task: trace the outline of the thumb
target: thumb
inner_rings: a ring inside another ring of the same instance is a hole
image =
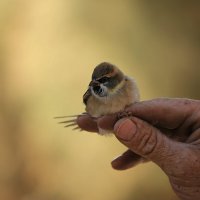
[[[173,146],[173,141],[168,138],[156,128],[144,121],[135,117],[130,117],[132,118],[127,118],[121,119],[116,123],[114,127],[114,131],[115,135],[119,141],[125,145],[131,150],[137,154],[141,155],[141,156],[153,161],[162,167],[167,161],[168,163],[171,159],[172,151],[174,144]]]

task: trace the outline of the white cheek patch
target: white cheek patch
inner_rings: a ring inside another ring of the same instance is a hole
[[[125,82],[123,79],[121,82],[112,89],[110,89],[110,94],[113,95],[111,94],[116,94],[117,92],[118,91],[124,86]]]
[[[107,87],[102,84],[100,84],[101,89],[102,87],[103,93],[102,91],[103,96],[107,96],[108,92],[108,91]]]

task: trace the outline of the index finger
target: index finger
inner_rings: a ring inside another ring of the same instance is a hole
[[[150,101],[145,101],[134,104],[130,106],[125,109],[126,112],[130,112],[135,116],[140,118],[156,126],[160,126],[164,128],[170,129],[174,129],[179,127],[190,115],[192,115],[198,104],[198,106],[200,106],[199,101],[189,99],[173,98],[157,98],[159,99],[148,100]]]
[[[160,98],[156,99],[144,101],[143,101],[133,104],[129,106],[122,112],[122,117],[124,112],[126,116],[134,116],[139,118],[150,123],[155,126],[164,128],[169,129],[175,129],[181,126],[186,119],[190,116],[191,116],[194,111],[197,107],[197,106],[200,107],[200,103],[196,100],[176,98]],[[113,124],[117,121],[117,114],[112,115],[106,116],[98,120],[100,127],[109,129],[113,128]]]

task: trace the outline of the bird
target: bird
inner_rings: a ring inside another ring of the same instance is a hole
[[[96,119],[102,116],[122,112],[128,106],[132,104],[140,101],[140,96],[138,87],[134,79],[126,75],[115,65],[108,62],[102,62],[95,67],[92,74],[91,80],[86,91],[83,96],[83,102],[85,106],[85,112],[80,114],[83,115],[87,114]],[[79,115],[72,115],[75,119],[67,120],[60,123],[67,123],[66,127],[74,126],[77,125],[76,121],[76,120]],[[103,134],[107,132],[106,130],[99,130],[99,132]],[[68,116],[64,116],[62,117],[58,117],[56,118],[70,117]],[[77,126],[74,129],[79,129],[79,127]]]

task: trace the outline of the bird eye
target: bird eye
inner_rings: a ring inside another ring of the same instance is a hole
[[[104,83],[109,81],[109,77],[103,77],[97,81],[101,82],[99,83]]]

